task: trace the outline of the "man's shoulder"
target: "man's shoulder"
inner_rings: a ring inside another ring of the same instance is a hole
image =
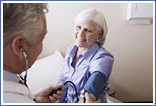
[[[16,82],[10,81],[8,81],[4,80],[3,83],[3,91],[6,92],[14,92],[23,93],[23,92],[27,94],[28,94],[29,89],[24,85],[21,84]],[[20,89],[21,89],[21,90],[20,91]]]
[[[29,90],[26,86],[15,82],[9,81],[3,81],[3,102],[6,103],[25,103],[23,102],[28,103],[34,103],[33,98]]]

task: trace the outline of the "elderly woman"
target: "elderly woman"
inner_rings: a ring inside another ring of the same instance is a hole
[[[104,17],[102,13],[99,11],[95,9],[91,8],[92,9],[87,9],[81,12],[75,19],[74,34],[75,44],[71,45],[67,50],[65,58],[65,61],[58,83],[63,83],[67,81],[72,81],[76,86],[78,94],[78,97],[80,97],[80,91],[84,89],[84,90],[88,92],[92,98],[92,100],[97,100],[98,98],[102,99],[102,102],[107,102],[106,99],[106,90],[110,74],[111,74],[112,66],[113,66],[114,58],[106,49],[102,47],[104,43],[106,37],[107,31],[107,25]],[[56,101],[59,102],[65,102],[70,103],[72,102],[77,103],[78,101],[76,97],[76,95],[75,90],[71,84],[67,84],[69,85],[65,85],[66,89],[64,94],[61,100]],[[80,98],[78,102],[83,102]]]

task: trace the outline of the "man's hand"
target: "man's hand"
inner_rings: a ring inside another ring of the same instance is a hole
[[[56,101],[61,99],[61,95],[65,94],[64,93],[64,89],[65,90],[64,84],[59,84],[61,85],[50,85],[46,87],[38,89],[38,90],[32,93],[36,101],[36,102],[41,103],[52,103],[56,102]],[[58,90],[57,93],[52,96],[50,96],[48,95],[52,92],[50,91],[57,90],[59,88],[61,88],[61,90]]]

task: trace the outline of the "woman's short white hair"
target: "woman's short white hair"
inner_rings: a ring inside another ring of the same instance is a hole
[[[108,30],[107,28],[107,24],[104,16],[103,13],[94,8],[91,8],[83,10],[80,14],[77,15],[74,21],[75,24],[84,23],[91,21],[92,21],[96,24],[96,28],[98,33],[100,36],[100,37],[97,41],[97,43],[101,46],[104,44],[106,36]]]
[[[36,42],[36,38],[42,33],[43,29],[44,26],[39,23],[40,22],[41,14],[48,11],[47,6],[47,4],[41,3],[4,3],[3,6],[3,47],[5,47],[12,38],[19,35],[24,36],[25,40],[31,45],[35,43]]]

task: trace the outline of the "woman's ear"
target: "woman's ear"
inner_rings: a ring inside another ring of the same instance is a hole
[[[11,46],[12,46],[12,49],[15,55],[19,57],[19,58],[23,58],[23,54],[20,48],[21,47],[25,46],[24,45],[24,37],[22,36],[17,36],[13,38]]]
[[[97,40],[101,39],[100,38],[100,33],[99,35],[98,33],[96,41]]]

